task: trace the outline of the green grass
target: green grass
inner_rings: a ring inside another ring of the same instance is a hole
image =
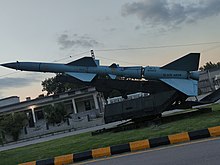
[[[127,143],[133,141],[152,138],[155,137],[165,136],[170,134],[207,128],[210,127],[220,125],[220,104],[215,104],[211,106],[213,108],[213,112],[190,117],[189,118],[176,121],[165,124],[159,126],[155,126],[133,130],[115,133],[106,133],[94,136],[89,133],[85,133],[78,135],[76,135],[41,143],[28,146],[0,152],[0,164],[3,165],[8,164],[6,165],[11,165],[29,161],[42,159],[49,158],[60,155],[79,152],[96,148],[119,144]]]

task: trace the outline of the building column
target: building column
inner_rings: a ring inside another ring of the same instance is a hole
[[[97,97],[97,93],[94,93],[93,96],[94,101],[95,105],[95,109],[99,109],[98,101]]]
[[[32,114],[33,118],[34,124],[36,123],[36,118],[34,110],[34,107],[31,107]]]
[[[207,70],[207,73],[210,86],[212,92],[215,90],[213,84],[209,70]]]
[[[105,108],[105,101],[102,95],[100,98],[99,96],[99,100],[98,100],[100,104],[99,103],[100,107],[100,113],[103,113]]]
[[[75,100],[76,99],[72,98],[72,102],[74,113],[75,114],[77,114],[77,110],[75,102]]]

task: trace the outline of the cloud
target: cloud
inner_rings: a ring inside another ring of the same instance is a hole
[[[100,43],[94,39],[93,39],[87,35],[80,36],[76,34],[71,35],[64,33],[66,34],[61,34],[58,38],[58,44],[61,46],[60,49],[68,49],[81,47],[84,48],[90,48],[95,47],[101,45],[101,43]]]
[[[122,16],[126,16],[133,15],[137,16],[142,22],[155,26],[176,27],[185,23],[194,23],[202,19],[220,14],[220,1],[218,0],[198,0],[190,2],[182,1],[160,0],[146,0],[142,1],[130,3],[127,3],[122,6]]]
[[[36,82],[36,79],[24,78],[11,78],[5,77],[7,78],[1,78],[0,81],[0,88],[5,89],[5,88],[9,88],[22,87],[27,86],[34,82]]]
[[[113,28],[108,28],[102,29],[106,32],[110,32],[111,33],[117,31],[117,28],[111,27]]]

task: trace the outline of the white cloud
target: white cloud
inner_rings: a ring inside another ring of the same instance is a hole
[[[58,37],[58,43],[61,47],[59,48],[64,49],[68,49],[81,47],[84,48],[88,48],[88,49],[93,47],[101,45],[101,43],[100,43],[94,39],[88,36],[89,35],[84,35],[80,36],[76,34],[70,35],[66,33],[62,34]]]
[[[218,0],[199,0],[189,3],[190,2],[187,3],[183,1],[179,1],[157,0],[143,0],[145,1],[140,1],[131,3],[127,3],[122,6],[122,15],[125,16],[134,15],[138,17],[142,22],[155,26],[162,26],[170,28],[171,27],[176,27],[185,23],[189,23],[196,22],[207,17],[215,16],[220,14],[220,1]]]
[[[1,78],[0,81],[0,88],[4,89],[7,88],[22,87],[30,85],[35,82],[36,82],[36,79],[32,78],[14,78],[4,77],[6,78]]]

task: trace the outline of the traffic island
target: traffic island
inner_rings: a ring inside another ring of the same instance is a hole
[[[147,139],[138,141],[130,142],[126,144],[115,145],[102,148],[94,149],[91,150],[78,153],[71,154],[58,156],[53,158],[46,159],[23,163],[19,164],[20,165],[59,165],[66,164],[83,161],[91,159],[95,159],[104,157],[108,157],[112,155],[120,154],[128,152],[133,152],[161,146],[165,145],[181,143],[210,137],[215,137],[220,136],[220,126],[215,126],[217,127],[212,127],[205,129],[198,130],[194,131],[186,132],[179,133],[157,138]]]

